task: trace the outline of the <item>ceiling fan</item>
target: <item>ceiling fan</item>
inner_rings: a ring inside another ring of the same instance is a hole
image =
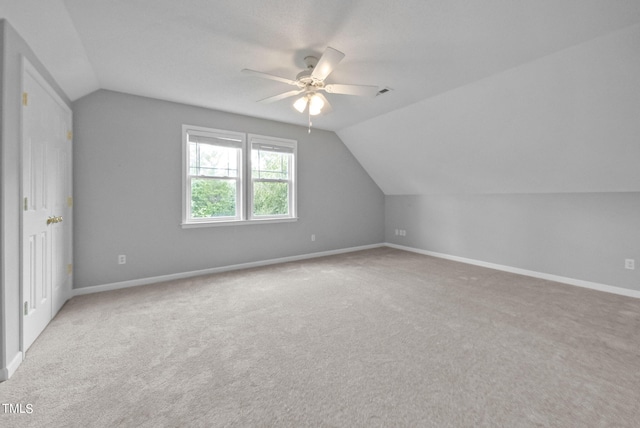
[[[320,59],[314,56],[308,56],[304,58],[306,69],[299,73],[294,80],[249,69],[242,69],[243,73],[277,81],[297,87],[296,89],[263,99],[257,102],[270,103],[302,94],[293,104],[294,108],[301,113],[308,111],[309,117],[322,113],[327,114],[333,110],[327,99],[321,92],[326,92],[332,94],[339,94],[361,96],[375,96],[378,92],[378,86],[342,84],[328,84],[324,81],[343,58],[345,54],[328,46]]]

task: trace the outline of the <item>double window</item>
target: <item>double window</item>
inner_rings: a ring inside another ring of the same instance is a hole
[[[281,221],[296,219],[296,187],[295,176],[297,143],[293,140],[183,125],[184,176],[183,197],[183,225],[207,225],[249,221]]]

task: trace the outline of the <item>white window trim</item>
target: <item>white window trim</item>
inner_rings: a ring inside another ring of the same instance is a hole
[[[297,141],[293,140],[253,134],[248,134],[247,165],[247,179],[248,187],[247,191],[248,201],[248,218],[252,221],[281,220],[288,220],[297,217],[296,209],[297,205]],[[254,180],[252,176],[252,157],[253,143],[260,143],[269,144],[274,146],[285,147],[292,150],[293,156],[291,167],[289,183],[289,215],[264,216],[253,216],[253,188]]]
[[[243,193],[246,186],[245,182],[246,146],[246,135],[243,133],[236,132],[189,125],[182,125],[182,137],[183,141],[182,148],[183,163],[182,186],[182,225],[189,225],[208,224],[226,222],[235,222],[244,220],[245,212]],[[237,203],[236,216],[227,218],[210,218],[198,219],[190,218],[191,189],[189,183],[190,178],[189,151],[189,144],[187,136],[189,131],[193,133],[208,136],[226,137],[241,140],[241,150],[240,161],[238,167]]]
[[[284,223],[297,221],[297,141],[295,140],[224,130],[192,125],[182,125],[182,215],[181,228],[194,228],[238,225]],[[211,134],[241,139],[242,143],[242,153],[239,168],[240,196],[238,201],[239,207],[239,216],[235,218],[221,218],[189,219],[189,210],[191,198],[189,182],[190,174],[188,150],[189,145],[187,131],[195,131],[196,133]],[[252,216],[253,192],[251,172],[251,143],[253,139],[293,149],[293,162],[291,174],[291,190],[289,203],[290,216],[262,216],[256,217]]]

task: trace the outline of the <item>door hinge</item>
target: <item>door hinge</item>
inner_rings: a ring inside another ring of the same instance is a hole
[[[28,303],[26,300],[24,303],[24,314],[25,316],[28,315]]]
[[[24,92],[23,91],[22,98],[22,102],[23,106],[27,106],[28,104],[28,93]]]
[[[24,199],[24,211],[27,211],[28,209],[28,199],[26,196]]]
[[[67,138],[68,140],[72,140],[73,133],[71,132],[73,131],[68,131],[67,134]]]
[[[68,207],[72,207],[73,205],[73,197],[69,196],[68,198],[67,196],[67,203]]]
[[[73,266],[72,264],[68,264],[67,267],[67,271],[68,275],[71,275],[73,271]]]

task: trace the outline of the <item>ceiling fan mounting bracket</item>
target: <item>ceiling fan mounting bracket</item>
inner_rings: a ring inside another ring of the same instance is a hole
[[[318,62],[318,58],[314,56],[307,56],[304,58],[304,62],[308,70],[313,70],[317,64]]]

